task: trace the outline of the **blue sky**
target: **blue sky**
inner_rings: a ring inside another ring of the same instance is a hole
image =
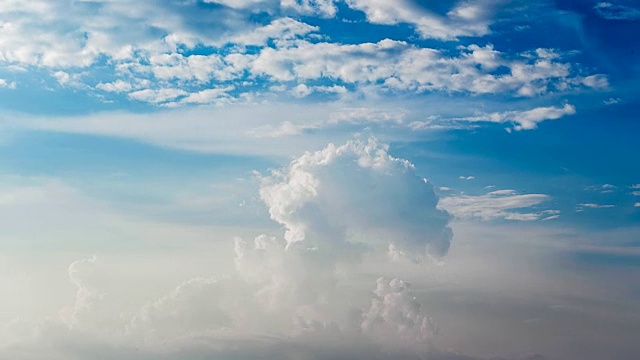
[[[0,313],[0,352],[17,359],[59,358],[83,359],[96,350],[109,358],[252,358],[257,355],[290,359],[300,351],[308,358],[391,358],[626,359],[640,350],[630,334],[640,331],[640,291],[634,277],[640,274],[640,94],[640,6],[636,1],[400,0],[149,0],[142,3],[122,0],[9,1],[0,6],[0,219],[4,281],[11,296]],[[604,318],[617,338],[607,338],[596,324]],[[330,335],[333,329],[353,342],[349,345]],[[584,328],[567,339],[561,329]],[[346,314],[359,313],[353,325]],[[489,302],[503,310],[486,309]],[[602,336],[601,345],[588,341]],[[238,352],[237,343],[250,344]]]

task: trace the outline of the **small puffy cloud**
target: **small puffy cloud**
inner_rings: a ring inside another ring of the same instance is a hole
[[[294,97],[298,98],[302,98],[308,96],[314,91],[306,85],[304,84],[300,84],[298,85],[292,89],[291,93]]]
[[[574,106],[570,104],[566,104],[562,107],[540,107],[524,111],[510,111],[498,113],[493,113],[464,118],[454,119],[460,121],[483,122],[508,123],[514,123],[514,130],[529,130],[537,128],[539,123],[548,120],[555,120],[568,115],[572,115],[576,113],[576,110]]]
[[[231,36],[226,40],[231,43],[246,45],[266,45],[271,38],[278,44],[284,44],[295,39],[302,38],[306,35],[318,31],[318,28],[288,17],[276,19],[264,26],[255,28],[245,32],[240,32]]]
[[[468,180],[473,180],[476,178],[473,176],[459,176],[460,181],[461,180],[465,180],[470,181]]]
[[[96,85],[96,88],[108,92],[122,93],[131,91],[134,87],[129,82],[119,79],[109,83],[100,83]]]
[[[17,85],[16,82],[12,81],[8,81],[5,79],[0,79],[0,88],[2,88],[15,89]]]
[[[132,99],[141,101],[148,102],[155,104],[160,104],[181,97],[185,96],[189,93],[181,89],[173,88],[165,88],[163,89],[146,89],[133,92],[129,93],[128,97]]]
[[[599,2],[594,7],[595,12],[602,17],[608,20],[631,20],[640,19],[640,9],[623,5],[614,4],[609,2]]]
[[[489,4],[478,2],[461,2],[449,11],[446,16],[438,15],[430,11],[423,5],[419,5],[409,0],[400,0],[393,2],[378,0],[348,0],[347,4],[352,8],[364,12],[368,21],[375,24],[394,25],[401,23],[411,24],[422,38],[433,38],[445,40],[453,40],[461,36],[481,36],[489,33],[490,15],[493,7]]]
[[[622,100],[619,98],[610,98],[605,100],[602,102],[606,105],[612,105],[619,104]]]
[[[581,81],[582,84],[588,87],[596,89],[605,89],[609,88],[609,82],[607,77],[601,74],[597,74],[595,75],[591,75],[583,78]]]
[[[462,195],[445,197],[441,198],[438,207],[447,211],[456,217],[462,219],[479,219],[484,221],[501,220],[532,221],[550,217],[556,215],[560,212],[556,210],[549,210],[533,212],[517,212],[512,210],[530,208],[550,199],[549,195],[537,194],[527,194],[519,195],[513,190],[498,190],[480,196]]]
[[[188,95],[179,101],[181,103],[196,104],[210,104],[222,101],[230,98],[228,92],[233,90],[234,88],[232,85],[227,87],[215,88],[202,90]]]
[[[640,207],[640,202],[636,203],[635,202],[634,207]]]
[[[280,0],[281,6],[286,10],[292,10],[298,13],[306,15],[315,15],[327,18],[334,17],[337,12],[337,8],[335,4],[336,0]]]

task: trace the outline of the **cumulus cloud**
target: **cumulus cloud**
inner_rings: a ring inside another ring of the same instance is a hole
[[[434,324],[412,292],[410,284],[398,278],[380,278],[368,286],[349,284],[365,254],[388,254],[418,261],[447,254],[452,233],[448,226],[449,216],[436,208],[438,200],[431,184],[416,175],[412,163],[389,155],[388,146],[371,139],[356,139],[339,146],[331,144],[319,151],[305,153],[287,166],[260,178],[260,196],[274,221],[283,225],[285,232],[283,237],[260,235],[249,242],[236,237],[233,250],[234,268],[222,275],[192,277],[165,293],[141,304],[119,300],[118,293],[124,291],[107,273],[96,256],[73,262],[68,269],[69,279],[76,288],[75,302],[61,310],[58,316],[38,324],[14,326],[32,334],[25,337],[14,333],[20,340],[0,348],[3,353],[10,354],[18,347],[27,358],[39,358],[46,352],[49,358],[75,358],[84,351],[110,353],[119,358],[128,358],[130,349],[137,349],[136,359],[155,356],[168,359],[189,357],[185,349],[210,357],[241,356],[243,351],[274,351],[275,358],[294,359],[302,352],[308,358],[358,358],[421,358],[432,352],[431,339],[435,331]],[[362,291],[374,284],[374,292]],[[54,350],[40,344],[52,344]]]
[[[388,154],[388,147],[380,144],[374,138],[367,141],[353,140],[341,146],[331,145],[320,151],[305,154],[291,163],[289,167],[264,178],[260,194],[268,208],[272,219],[285,227],[288,246],[304,241],[306,246],[340,246],[355,243],[392,245],[395,250],[418,258],[427,254],[438,256],[446,254],[451,234],[446,225],[449,218],[435,207],[438,200],[431,185],[415,175],[413,165],[405,160],[395,158]]]
[[[150,103],[159,104],[181,97],[185,96],[189,93],[183,90],[175,88],[168,88],[164,89],[156,89],[158,90],[147,89],[136,91],[128,94],[129,98],[136,100],[150,102]]]
[[[549,195],[539,194],[517,194],[515,190],[497,190],[486,194],[477,196],[467,195],[452,196],[441,198],[438,207],[447,211],[456,217],[462,219],[479,219],[484,221],[501,220],[532,221],[542,219],[550,220],[560,212],[556,210],[548,210],[533,212],[517,212],[512,210],[530,208],[550,199]]]
[[[399,350],[408,347],[412,348],[421,347],[426,350],[435,331],[435,327],[431,319],[426,316],[421,310],[421,305],[412,294],[407,283],[399,279],[387,280],[379,278],[374,292],[376,296],[372,301],[370,307],[363,312],[361,328],[366,334],[371,334],[377,343],[387,344],[387,346]]]
[[[540,107],[524,111],[512,111],[497,113],[492,113],[484,115],[455,119],[458,120],[476,122],[478,122],[512,123],[515,130],[529,130],[537,128],[539,123],[548,120],[555,120],[568,115],[572,115],[576,113],[575,105],[566,104],[562,107]]]
[[[578,87],[607,88],[607,77],[599,74],[578,74],[578,69],[563,61],[561,55],[550,49],[538,49],[520,54],[504,54],[490,45],[480,46],[472,44],[447,51],[389,39],[372,42],[346,44],[323,34],[321,27],[303,22],[304,16],[339,18],[338,2],[331,0],[222,0],[170,2],[155,0],[132,4],[116,1],[75,1],[71,7],[52,0],[35,0],[28,5],[13,1],[0,6],[5,21],[0,27],[0,61],[6,65],[46,69],[63,76],[56,76],[62,86],[82,87],[108,93],[127,92],[130,99],[163,106],[170,89],[179,89],[195,96],[197,101],[173,102],[173,106],[180,104],[218,103],[218,98],[198,94],[214,84],[242,89],[236,96],[244,92],[269,96],[255,82],[284,87],[300,98],[309,95],[311,91],[339,96],[348,92],[366,91],[366,87],[374,87],[382,93],[398,91],[416,93],[429,92],[485,94],[512,94],[518,96],[533,96]],[[443,16],[431,11],[425,6],[409,0],[395,1],[348,0],[344,5],[365,14],[367,21],[374,24],[410,24],[423,38],[452,39],[462,36],[482,36],[488,34],[495,2],[481,0],[456,2]]]
[[[506,93],[514,93],[520,96],[532,96],[546,93],[558,86],[562,88],[571,87],[573,83],[570,66],[551,57],[542,57],[538,55],[525,54],[512,60],[489,45],[482,47],[472,45],[461,49],[458,57],[453,58],[436,49],[416,47],[405,42],[386,39],[378,42],[347,45],[326,42],[316,43],[301,41],[290,47],[278,48],[264,48],[257,56],[253,56],[249,65],[252,73],[265,76],[274,81],[284,82],[293,81],[302,82],[330,78],[353,84],[382,84],[383,88],[399,91],[424,92],[428,91],[467,92],[477,94]],[[510,73],[498,75],[493,72],[499,65],[510,69]]]
[[[413,25],[422,38],[433,38],[447,40],[452,40],[462,36],[479,36],[488,34],[492,7],[489,1],[476,1],[460,2],[444,16],[438,15],[432,12],[423,5],[418,5],[415,1],[405,0],[400,0],[393,3],[379,0],[348,0],[347,4],[352,8],[364,12],[369,22],[377,24],[393,25],[403,23]]]

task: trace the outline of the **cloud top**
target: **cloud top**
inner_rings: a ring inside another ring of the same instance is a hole
[[[308,152],[296,159],[286,168],[274,172],[269,176],[262,179],[261,198],[268,207],[272,219],[286,227],[285,238],[289,247],[305,241],[305,247],[332,247],[337,249],[356,244],[371,246],[390,246],[397,255],[403,254],[418,259],[427,256],[444,256],[449,248],[451,232],[447,225],[449,219],[446,213],[436,208],[438,198],[431,185],[416,175],[414,167],[409,161],[390,156],[388,146],[381,144],[374,138],[366,140],[352,140],[341,146],[332,145],[315,152]]]

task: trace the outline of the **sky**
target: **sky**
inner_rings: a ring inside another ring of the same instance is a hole
[[[23,360],[265,359],[628,360],[640,355],[640,140],[640,4],[634,0],[599,1],[583,0],[145,0],[3,0],[0,9],[0,358]]]

